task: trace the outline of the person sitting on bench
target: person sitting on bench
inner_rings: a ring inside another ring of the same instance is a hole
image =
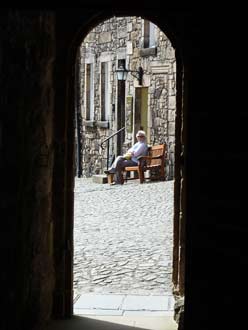
[[[123,179],[122,172],[125,167],[136,166],[137,166],[138,162],[138,157],[147,155],[148,149],[148,147],[146,141],[146,135],[144,131],[143,130],[139,130],[136,135],[136,137],[138,141],[129,149],[125,155],[121,155],[116,158],[112,165],[108,170],[104,171],[104,173],[108,175],[110,174],[114,174],[115,175],[114,182],[111,184],[123,184],[124,180]]]

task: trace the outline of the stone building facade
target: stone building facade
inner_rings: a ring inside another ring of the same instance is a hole
[[[138,129],[144,129],[147,134],[147,141],[150,145],[167,143],[168,155],[166,162],[167,179],[173,179],[174,175],[175,118],[176,102],[176,68],[175,51],[166,35],[153,23],[138,17],[113,17],[95,27],[86,37],[80,47],[79,64],[79,110],[81,117],[81,156],[82,176],[87,177],[103,173],[115,156],[122,153],[136,141],[135,135]],[[118,81],[116,71],[122,66],[131,71],[127,75],[126,81]],[[140,66],[143,71],[142,83],[139,83],[137,72]],[[115,135],[107,142],[103,141],[112,135]],[[115,136],[116,131],[121,131]]]

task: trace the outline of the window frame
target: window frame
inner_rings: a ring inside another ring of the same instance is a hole
[[[85,103],[84,101],[85,107],[85,117],[86,121],[94,121],[94,103],[95,105],[94,98],[94,90],[95,92],[94,83],[94,63],[92,62],[86,62],[85,65]]]

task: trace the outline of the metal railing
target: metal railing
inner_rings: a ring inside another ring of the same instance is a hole
[[[122,131],[125,129],[125,126],[123,127],[108,137],[102,141],[100,145],[103,150],[104,150],[103,144],[107,142],[107,170],[109,167],[109,140],[120,133]]]

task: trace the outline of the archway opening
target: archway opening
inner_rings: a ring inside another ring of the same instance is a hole
[[[97,223],[97,219],[103,219],[104,211],[94,209],[98,213],[97,217],[93,217],[96,222],[92,225],[90,216],[85,209],[97,203],[96,195],[100,196],[100,201],[110,206],[114,199],[107,200],[107,194],[118,195],[106,184],[93,183],[90,187],[85,183],[94,177],[103,180],[103,171],[112,161],[117,154],[122,153],[135,141],[135,132],[139,129],[144,129],[147,134],[148,143],[153,145],[165,142],[167,147],[166,168],[166,182],[148,182],[141,186],[133,181],[120,188],[133,187],[131,197],[143,190],[148,197],[150,205],[150,209],[158,222],[162,220],[162,226],[159,230],[165,234],[164,239],[168,233],[168,229],[164,220],[170,218],[171,231],[165,240],[165,245],[160,245],[163,251],[161,260],[161,254],[154,254],[154,258],[149,258],[149,248],[139,246],[140,251],[145,251],[144,256],[148,265],[150,260],[164,261],[160,275],[167,269],[167,276],[170,280],[165,289],[166,276],[158,278],[153,271],[155,263],[146,266],[149,272],[139,278],[143,281],[140,287],[151,280],[158,285],[153,292],[151,286],[144,295],[136,294],[142,296],[158,296],[159,289],[165,297],[165,291],[173,295],[173,278],[176,289],[179,270],[174,271],[173,267],[177,268],[178,258],[178,233],[175,238],[175,219],[179,213],[179,204],[174,205],[174,201],[181,198],[174,196],[175,163],[176,127],[177,72],[175,52],[169,40],[161,30],[153,23],[140,17],[114,17],[96,26],[85,38],[77,55],[76,75],[77,79],[76,86],[76,123],[76,165],[75,193],[74,258],[74,297],[75,307],[83,294],[103,296],[104,290],[109,295],[113,293],[123,299],[123,295],[135,296],[135,290],[130,289],[130,273],[141,272],[139,266],[145,263],[132,263],[126,260],[127,254],[121,255],[115,264],[122,267],[118,269],[104,263],[104,252],[99,254],[103,257],[97,265],[98,257],[86,253],[100,250],[105,244],[99,242],[102,233],[106,233],[106,228],[111,228],[111,220],[108,227],[100,228],[102,223]],[[115,76],[115,71],[125,61],[124,65],[135,72],[138,66],[142,66],[144,73],[142,85],[139,85],[136,78],[130,76],[124,84],[118,82]],[[115,275],[124,275],[124,280],[117,291],[113,283]],[[163,200],[164,196],[169,197],[173,213],[172,218],[161,206],[166,206],[168,200]],[[111,141],[104,149],[101,142],[124,127]],[[140,215],[135,214],[135,219],[150,220],[140,207]],[[110,260],[119,253],[108,253],[111,244],[107,241],[106,254]],[[125,280],[125,272],[127,263],[136,269],[127,271],[127,285],[123,284]],[[77,209],[82,202],[80,195],[80,190],[86,203],[81,211]],[[174,300],[168,301],[167,307],[174,311]],[[166,244],[170,245],[168,242],[172,242],[166,260]],[[123,222],[119,222],[118,235],[123,229]],[[85,194],[94,191],[90,201]],[[161,219],[156,215],[155,208],[159,208]],[[117,249],[121,247],[120,240],[114,245]],[[118,211],[116,219],[120,220],[122,212]],[[88,230],[88,236],[80,235],[81,229],[84,234]],[[95,242],[92,247],[92,231],[94,236]],[[158,231],[153,238],[154,242],[159,235]],[[87,304],[83,303],[84,309],[88,309]],[[140,293],[143,289],[137,289],[136,293]],[[79,211],[79,224],[76,219]],[[138,242],[132,237],[132,243]],[[111,206],[107,213],[113,211]],[[84,303],[89,296],[82,299]],[[96,187],[101,186],[98,193]],[[80,273],[79,268],[85,269]],[[174,206],[178,208],[174,213]],[[181,140],[176,142],[181,145]],[[173,301],[173,306],[168,305]],[[152,199],[155,195],[158,199]],[[124,239],[124,245],[128,242]],[[100,236],[94,235],[98,232]],[[81,312],[85,315],[85,310]]]

